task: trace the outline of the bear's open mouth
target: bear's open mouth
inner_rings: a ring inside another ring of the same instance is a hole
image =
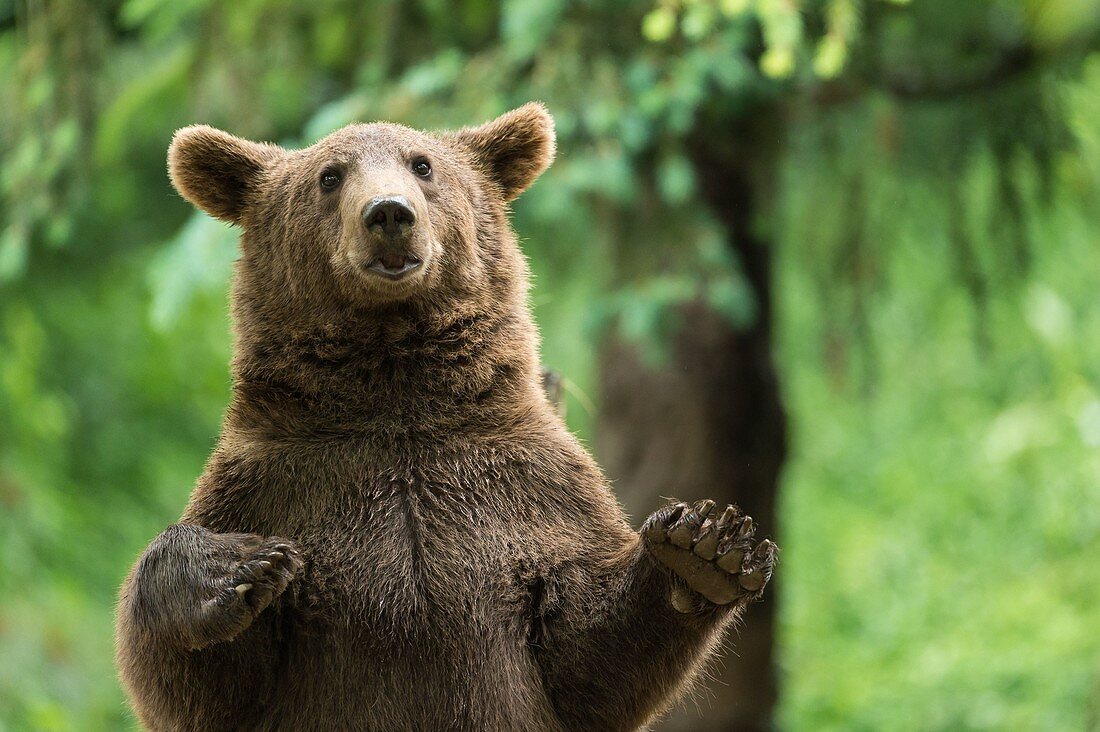
[[[418,258],[407,254],[390,254],[386,253],[371,260],[367,265],[367,269],[390,279],[396,280],[400,279],[419,268],[423,262]]]

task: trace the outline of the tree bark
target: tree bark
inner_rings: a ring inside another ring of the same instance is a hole
[[[658,372],[647,368],[632,345],[614,339],[601,351],[600,404],[597,428],[597,451],[632,516],[644,516],[669,495],[688,501],[706,498],[738,504],[758,522],[760,534],[777,536],[775,492],[786,451],[786,424],[772,351],[772,245],[757,229],[759,207],[771,186],[775,169],[775,117],[754,115],[752,122],[731,126],[727,123],[699,132],[695,167],[703,198],[728,231],[728,240],[757,299],[757,318],[747,327],[738,329],[700,303],[683,308],[682,325],[669,348],[669,360]],[[771,729],[777,690],[773,653],[777,585],[783,581],[780,569],[763,602],[749,608],[739,633],[730,638],[731,649],[716,667],[706,689],[671,714],[657,729],[725,732]]]

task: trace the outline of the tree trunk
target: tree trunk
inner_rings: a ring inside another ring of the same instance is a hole
[[[740,330],[699,303],[684,309],[681,327],[669,349],[669,360],[658,372],[646,368],[632,345],[613,340],[601,353],[601,400],[597,428],[597,451],[632,516],[639,520],[662,503],[662,495],[690,501],[705,498],[736,503],[757,520],[761,535],[777,536],[775,508],[777,484],[786,449],[786,426],[772,354],[771,244],[757,233],[758,204],[766,196],[775,172],[775,117],[755,115],[751,125],[719,125],[697,138],[695,166],[703,197],[727,230],[729,242],[757,299],[757,317],[751,325]],[[777,692],[773,653],[776,587],[771,586],[763,602],[748,609],[743,624],[705,688],[657,727],[661,730],[730,731],[770,729]]]

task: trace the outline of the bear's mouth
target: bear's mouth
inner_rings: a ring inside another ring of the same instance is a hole
[[[368,263],[366,268],[372,272],[393,280],[399,280],[419,268],[423,264],[420,258],[407,254],[395,254],[387,253],[374,258]]]

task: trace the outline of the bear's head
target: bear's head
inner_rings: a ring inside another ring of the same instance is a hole
[[[506,216],[508,203],[526,189],[552,162],[555,142],[552,118],[541,104],[530,103],[483,125],[454,132],[428,133],[389,123],[357,124],[338,130],[308,148],[293,151],[269,144],[251,142],[206,126],[185,127],[176,134],[168,154],[171,181],[183,197],[208,214],[241,227],[242,256],[237,268],[237,308],[247,307],[252,318],[265,309],[271,317],[306,312],[330,318],[332,312],[458,308],[465,302],[505,300],[526,288],[526,270]]]

